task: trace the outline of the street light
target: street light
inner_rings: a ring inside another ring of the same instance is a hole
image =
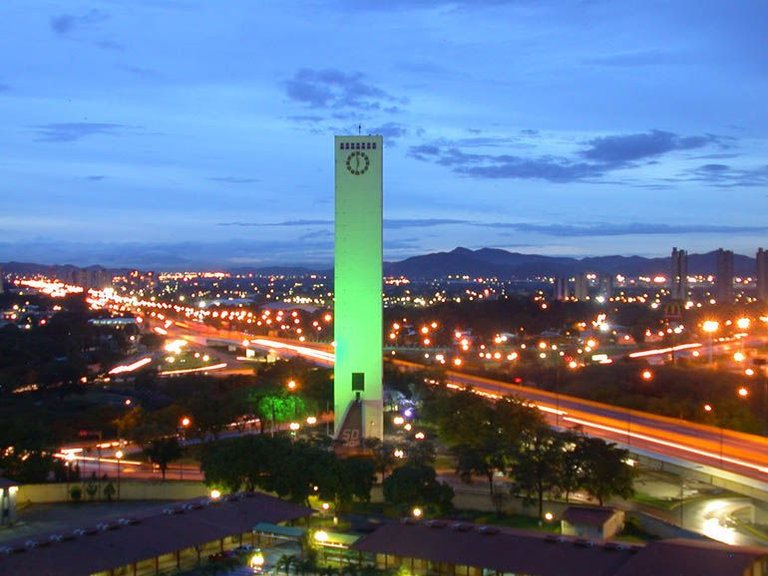
[[[714,415],[720,433],[719,438],[719,451],[720,467],[723,468],[723,437],[724,433],[723,426],[718,414],[712,405],[706,402],[703,407],[704,411],[710,414]]]
[[[652,371],[648,369],[645,369],[641,374],[641,378],[642,376],[643,380],[649,381],[653,379],[653,375],[654,376]]]
[[[182,445],[186,438],[186,431],[191,424],[191,418],[187,416],[183,416],[180,420],[180,429],[179,429]],[[180,480],[183,480],[183,463],[179,463]]]
[[[120,500],[120,477],[121,459],[123,458],[124,454],[122,450],[117,450],[115,453],[115,457],[117,460],[117,499]]]
[[[712,364],[713,360],[713,335],[719,328],[719,322],[712,320],[703,321],[702,328],[705,332],[709,334],[709,364]]]
[[[292,380],[289,380],[287,384],[287,388],[292,392],[296,390],[297,386],[298,386],[295,380],[291,379]]]
[[[743,386],[739,388],[737,392],[738,392],[739,397],[743,398],[747,398],[749,395],[749,389]]]

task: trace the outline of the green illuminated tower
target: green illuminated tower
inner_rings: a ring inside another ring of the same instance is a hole
[[[363,437],[383,437],[382,358],[382,181],[383,140],[381,136],[336,136],[335,141],[335,298],[334,309],[335,343],[334,397],[335,435],[343,447],[354,449],[360,446]]]

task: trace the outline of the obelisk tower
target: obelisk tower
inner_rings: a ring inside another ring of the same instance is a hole
[[[383,138],[379,136],[336,136],[335,141],[335,228],[334,307],[335,347],[334,393],[335,435],[341,446],[352,449],[359,448],[364,437],[383,437],[382,355],[382,296]]]

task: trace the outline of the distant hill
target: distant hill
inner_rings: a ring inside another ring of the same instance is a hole
[[[563,276],[591,272],[601,274],[625,274],[629,276],[649,276],[669,273],[670,257],[648,258],[637,256],[611,256],[589,257],[581,259],[517,253],[495,248],[483,248],[475,250],[458,247],[450,251],[433,253],[411,257],[397,262],[385,262],[384,273],[389,276],[404,276],[417,280],[440,279],[448,276],[495,277],[506,280],[531,278],[538,276]],[[234,274],[302,276],[317,274],[333,277],[333,270],[324,267],[316,269],[302,266],[239,267],[228,270]],[[56,275],[63,278],[80,268],[72,265],[43,265],[32,263],[10,262],[0,264],[4,273],[19,274],[39,274]],[[703,254],[688,254],[688,269],[690,274],[716,274],[716,251]],[[755,276],[755,259],[744,255],[734,254],[734,274],[742,276]],[[124,275],[129,269],[108,269],[114,275]],[[97,270],[100,266],[89,266],[85,270]]]
[[[105,269],[104,267],[97,265],[82,267],[69,264],[59,265],[48,265],[33,263],[11,261],[11,262],[0,263],[3,273],[22,275],[33,275],[38,274],[63,278],[70,276],[77,270],[89,270],[93,271],[100,270],[105,270],[114,275],[123,275],[131,270],[127,268],[117,268]]]
[[[540,276],[562,276],[590,272],[601,274],[625,274],[630,276],[668,274],[670,267],[670,258],[645,258],[637,256],[614,256],[592,257],[580,259],[516,253],[498,249],[482,248],[475,251],[461,247],[448,252],[441,252],[413,257],[400,261],[385,264],[385,274],[393,276],[402,275],[412,279],[444,278],[450,275],[468,275],[474,277],[497,277],[503,279],[519,279]],[[688,264],[689,274],[714,274],[716,269],[716,251],[703,254],[690,254]],[[737,253],[734,257],[734,271],[736,275],[755,275],[755,259]]]

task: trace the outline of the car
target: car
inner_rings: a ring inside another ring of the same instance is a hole
[[[237,547],[232,550],[233,553],[238,556],[242,556],[247,555],[257,550],[255,547],[249,544],[244,544]]]
[[[232,558],[236,555],[231,550],[219,552],[209,555],[208,560],[211,562],[220,562],[230,558]]]

